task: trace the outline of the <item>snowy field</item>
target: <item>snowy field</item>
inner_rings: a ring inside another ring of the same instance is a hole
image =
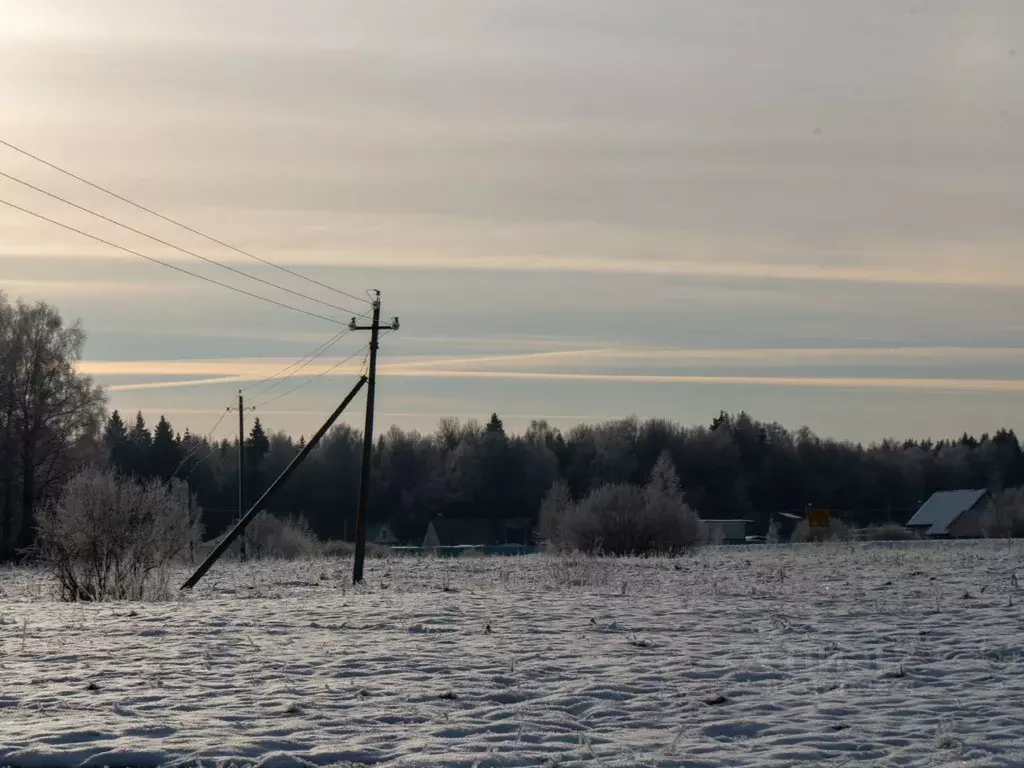
[[[653,766],[1024,766],[1024,542],[928,543],[708,548],[688,558],[600,560],[556,557],[370,560],[366,587],[352,590],[348,560],[217,565],[193,593],[167,603],[66,605],[49,601],[47,580],[28,569],[0,569],[0,766],[98,765]]]

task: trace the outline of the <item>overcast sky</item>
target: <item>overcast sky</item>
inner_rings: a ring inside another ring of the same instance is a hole
[[[382,342],[379,422],[429,430],[442,414],[484,417],[497,410],[515,430],[535,416],[563,425],[635,414],[705,424],[721,408],[860,441],[1024,427],[1024,143],[1024,7],[1016,0],[771,0],[353,2],[0,0],[0,138],[223,240],[361,297],[369,287],[383,290],[385,315],[400,314],[403,328]],[[168,416],[179,430],[207,431],[239,388],[270,375],[333,336],[333,325],[225,291],[0,206],[0,283],[9,296],[51,301],[90,333],[83,368],[109,387],[111,407]],[[338,311],[263,287],[98,220],[1,177],[0,198],[202,274],[342,320],[366,305],[309,285],[154,219],[0,146],[0,170],[186,248],[344,308]],[[258,410],[269,427],[309,434],[350,385],[362,354],[311,384]],[[359,349],[367,340],[351,335],[302,372],[318,373]],[[303,382],[297,378],[252,399],[257,405]]]

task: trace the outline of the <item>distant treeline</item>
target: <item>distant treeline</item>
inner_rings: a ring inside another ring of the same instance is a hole
[[[749,517],[755,531],[765,531],[773,512],[802,513],[809,505],[826,508],[855,526],[907,520],[920,503],[936,490],[987,487],[994,489],[1024,484],[1024,455],[1016,435],[1007,429],[977,439],[966,435],[956,440],[887,442],[868,447],[818,437],[805,428],[792,432],[775,423],[759,422],[745,414],[720,414],[708,426],[684,427],[668,421],[627,419],[574,427],[566,433],[536,420],[520,435],[508,434],[496,414],[486,423],[443,418],[434,432],[426,435],[393,427],[377,440],[373,463],[371,521],[389,522],[401,539],[418,543],[432,517],[499,518],[529,517],[536,521],[542,499],[557,479],[564,479],[577,499],[606,482],[644,485],[663,450],[671,457],[690,505],[706,518]],[[206,531],[216,534],[234,517],[237,504],[237,441],[210,445],[190,435],[179,437],[162,417],[151,434],[140,414],[129,429],[115,411],[108,420],[102,442],[107,456],[121,470],[143,476],[170,477],[190,452],[194,455],[178,469],[178,477],[187,475],[205,511]],[[346,426],[335,427],[267,507],[276,514],[303,514],[319,536],[326,538],[352,537],[358,486],[361,434]],[[303,446],[284,433],[267,435],[257,419],[246,442],[246,499],[255,500]]]
[[[853,525],[907,520],[919,503],[938,489],[1024,486],[1024,455],[1013,431],[941,441],[886,442],[869,447],[817,437],[806,428],[793,431],[740,414],[721,413],[707,426],[683,427],[670,421],[626,419],[561,431],[537,420],[521,435],[508,435],[497,415],[484,424],[446,417],[430,435],[393,428],[378,439],[373,457],[371,521],[388,521],[403,540],[418,542],[432,517],[494,518],[529,517],[536,521],[542,498],[557,480],[564,479],[576,499],[606,483],[645,484],[663,450],[670,455],[689,504],[705,518],[747,517],[755,521],[754,531],[764,531],[773,512],[802,512],[809,505],[829,508]],[[211,444],[187,431],[179,435],[163,416],[150,428],[140,413],[126,423],[117,411],[107,414],[103,392],[75,370],[85,338],[80,328],[64,324],[58,311],[45,304],[10,304],[0,292],[0,559],[16,556],[34,543],[37,514],[77,469],[88,463],[108,464],[139,478],[187,477],[202,506],[207,534],[216,535],[235,517],[237,506],[237,445],[227,441]],[[267,507],[274,514],[303,514],[320,537],[352,538],[358,485],[361,435],[347,426],[336,426]],[[245,444],[246,500],[253,502],[300,450],[302,443],[283,433],[268,434],[256,419]]]

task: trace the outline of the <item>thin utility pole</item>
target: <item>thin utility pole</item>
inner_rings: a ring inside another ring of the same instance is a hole
[[[193,503],[190,479],[186,477],[186,488],[188,499],[188,517],[189,557],[190,565],[195,565],[195,542],[194,538]]]
[[[227,534],[181,587],[182,590],[193,588],[212,566],[224,553],[269,500],[306,458],[365,384],[367,380],[366,376],[361,376],[351,391],[308,442],[299,452],[281,474]]]
[[[369,348],[369,361],[365,419],[360,483],[356,523],[356,535],[353,574],[353,584],[362,583],[366,546],[366,529],[369,498],[374,419],[376,367],[380,330],[399,330],[399,321],[397,317],[393,318],[391,324],[384,326],[380,325],[380,314],[381,304],[379,291],[374,291],[372,322],[370,326],[358,326],[354,317],[350,324],[351,331],[368,330],[372,333]]]
[[[236,520],[240,520],[246,511],[244,503],[244,461],[245,443],[244,420],[244,404],[242,392],[239,389],[238,402],[239,426],[238,459],[238,514]],[[242,536],[240,542],[240,557],[243,562],[247,559],[246,545],[244,536]]]

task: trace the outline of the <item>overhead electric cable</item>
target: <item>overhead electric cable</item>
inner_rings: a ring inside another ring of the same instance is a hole
[[[332,372],[345,363],[351,360],[368,348],[368,344],[360,349],[304,382],[294,387],[267,400],[253,406],[254,409],[262,407],[270,403],[285,397],[314,382],[327,374]]]
[[[214,424],[203,436],[207,442],[215,444],[212,438],[213,434],[222,422],[231,409],[228,407],[222,412],[220,416]],[[202,448],[205,443],[198,440],[196,445],[181,461],[173,473],[176,477],[178,471]]]
[[[304,275],[294,270],[287,268],[216,238],[99,185],[64,168],[27,151],[7,141],[0,139],[0,144],[46,166],[114,198],[209,241],[283,272],[323,288],[358,301],[373,303],[370,300],[334,287]]]
[[[277,284],[179,246],[140,230],[46,190],[5,172],[0,171],[0,176],[8,179],[65,204],[153,241],[181,252],[223,269],[276,289],[283,291],[298,297],[327,307],[342,312],[359,314],[353,310],[330,303]]]
[[[252,397],[258,397],[276,388],[279,384],[296,375],[316,359],[324,354],[351,331],[349,327],[336,334],[318,347],[271,376],[247,387],[242,391],[273,381],[273,383],[257,392],[249,394]],[[296,370],[286,375],[284,373],[297,366]]]
[[[289,305],[271,298],[256,294],[147,255],[140,252],[115,243],[90,233],[5,200],[0,199],[0,203],[39,219],[84,236],[106,245],[187,275],[191,276],[232,291],[339,326],[341,321]]]

